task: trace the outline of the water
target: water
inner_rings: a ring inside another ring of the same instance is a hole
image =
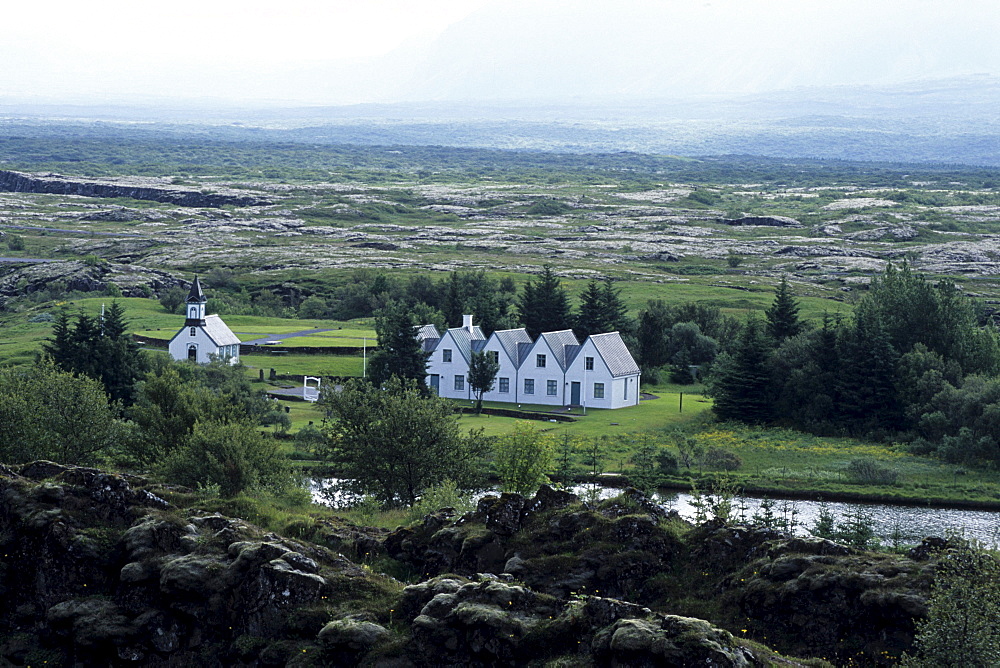
[[[850,515],[861,510],[871,518],[875,534],[884,545],[917,544],[925,537],[933,535],[943,537],[951,533],[957,533],[969,539],[975,539],[995,549],[1000,548],[1000,511],[935,508],[924,506],[830,501],[822,504],[816,500],[773,500],[772,512],[777,518],[793,520],[795,534],[807,535],[818,519],[821,507],[825,505],[837,524],[844,523]],[[347,492],[332,492],[339,480],[335,479],[311,480],[309,487],[315,503],[336,507],[350,505],[357,498]],[[694,520],[696,513],[692,495],[686,493],[661,492],[654,497],[666,510],[675,510],[685,519]],[[762,497],[740,497],[733,500],[732,517],[736,520],[752,518],[760,509]],[[580,485],[572,488],[572,492],[584,498],[590,493],[601,499],[615,496],[621,491],[611,487],[598,487],[595,491],[588,485]],[[496,490],[486,490],[476,496],[480,497]]]
[[[1000,547],[1000,511],[935,508],[925,506],[829,501],[824,504],[838,524],[843,523],[850,514],[862,510],[871,517],[875,534],[883,544],[915,544],[930,535],[944,537],[950,533],[958,533],[969,539],[976,539],[993,548]],[[796,534],[806,535],[818,519],[822,504],[816,501],[796,500],[792,501],[774,500],[772,513],[779,517],[796,510]],[[686,493],[667,494],[658,499],[665,508],[676,510],[683,517],[688,520],[695,518],[695,508],[692,504],[693,497]],[[761,498],[744,497],[746,508],[743,513],[747,519],[760,509]],[[734,499],[733,514],[738,520],[741,512],[738,499]]]

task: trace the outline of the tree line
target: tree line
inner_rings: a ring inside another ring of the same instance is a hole
[[[821,435],[841,435],[906,442],[914,452],[939,456],[953,463],[1000,463],[1000,350],[996,329],[981,307],[949,281],[928,282],[905,264],[899,267],[889,265],[882,275],[875,277],[849,317],[826,316],[820,326],[799,332],[794,300],[785,304],[785,334],[774,331],[775,318],[769,310],[767,323],[751,316],[740,330],[735,347],[719,356],[709,382],[715,413],[720,419],[779,424]]]

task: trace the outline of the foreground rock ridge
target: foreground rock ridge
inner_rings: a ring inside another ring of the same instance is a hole
[[[196,494],[158,487],[141,478],[43,461],[0,468],[0,665],[269,666],[375,665],[388,666],[488,665],[745,666],[827,665],[822,659],[795,660],[768,649],[844,662],[889,663],[911,644],[914,618],[924,615],[934,553],[906,557],[855,552],[832,542],[718,523],[694,528],[634,492],[591,506],[570,494],[543,487],[532,499],[510,494],[482,499],[476,511],[462,516],[446,509],[390,533],[327,518],[289,524],[286,537],[198,507]],[[396,563],[395,571],[419,574],[409,586],[370,567]]]

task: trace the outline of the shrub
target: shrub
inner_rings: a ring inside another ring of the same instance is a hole
[[[461,514],[471,511],[475,506],[470,495],[462,493],[455,482],[446,478],[442,483],[426,489],[417,503],[412,506],[408,512],[407,519],[412,522],[417,520],[428,514],[435,512],[443,508],[452,508]]]
[[[188,442],[169,455],[161,465],[161,472],[168,481],[192,487],[218,486],[219,493],[226,498],[255,487],[270,487],[279,489],[288,482],[285,461],[278,451],[274,440],[262,436],[256,425],[249,421],[225,423],[212,421],[197,423]]]
[[[855,482],[862,484],[885,485],[895,485],[898,478],[898,472],[881,464],[878,460],[871,458],[858,458],[850,461],[846,468],[847,475]]]
[[[524,422],[518,422],[513,431],[497,438],[494,449],[494,463],[497,475],[500,480],[502,491],[527,495],[535,492],[540,485],[548,481],[547,474],[553,467],[555,456],[555,445],[550,435],[540,433],[534,426]]]
[[[667,450],[661,450],[656,457],[658,473],[662,476],[673,476],[678,474],[679,470],[679,462],[677,456]]]
[[[25,250],[25,245],[24,241],[22,237],[18,235],[11,235],[7,242],[8,249],[12,251],[21,251]]]
[[[722,448],[710,447],[706,452],[703,458],[703,465],[707,468],[726,471],[734,471],[739,469],[742,465],[742,460],[736,453]]]

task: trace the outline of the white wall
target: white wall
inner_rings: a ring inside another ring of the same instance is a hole
[[[470,399],[472,395],[468,385],[467,377],[468,373],[468,364],[462,356],[450,332],[446,332],[442,337],[429,360],[427,383],[430,387],[430,375],[437,373],[440,377],[439,396],[457,399]],[[463,384],[464,389],[460,391],[454,390],[454,379],[455,375],[461,375],[464,380]],[[443,353],[444,349],[451,349],[452,361],[447,363],[443,361]]]
[[[562,406],[568,404],[568,396],[565,385],[565,374],[559,365],[555,355],[544,339],[539,338],[532,347],[519,370],[518,403],[531,403],[558,406]],[[529,395],[524,392],[525,379],[534,379],[534,394]],[[547,395],[547,382],[551,380],[555,381],[556,395]],[[537,367],[537,354],[544,354],[546,358],[546,367]]]

